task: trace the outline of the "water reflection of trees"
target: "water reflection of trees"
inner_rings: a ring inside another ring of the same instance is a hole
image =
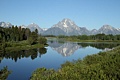
[[[30,58],[29,57],[33,60],[36,58],[37,58],[38,55],[40,55],[40,56],[46,53],[47,51],[47,49],[45,48],[40,48],[38,49],[33,49],[27,50],[15,51],[8,53],[10,52],[1,53],[0,56],[0,63],[4,58],[9,59],[11,59],[15,61],[16,63],[18,59],[26,58]]]
[[[94,47],[98,49],[103,49],[108,48],[112,49],[112,48],[117,46],[120,45],[120,43],[79,43],[77,44],[83,46],[81,47],[85,47],[89,46]]]
[[[39,48],[39,50],[38,50],[40,54],[40,58],[41,56],[42,55],[44,54],[47,53],[47,49],[45,48]]]

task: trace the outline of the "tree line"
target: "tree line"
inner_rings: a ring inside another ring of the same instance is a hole
[[[108,34],[109,35],[103,34],[97,34],[95,35],[81,35],[75,36],[77,35],[69,36],[59,35],[58,38],[67,38],[72,39],[85,40],[104,40],[102,41],[106,40],[110,40],[113,41],[120,40],[120,35],[116,35]]]
[[[31,32],[29,28],[23,28],[15,26],[11,26],[13,27],[6,28],[0,27],[0,39],[3,41],[7,41],[5,42],[10,41],[20,41],[29,39],[30,36],[37,36],[34,38],[38,38],[37,37],[38,32],[37,29],[33,32]]]
[[[38,30],[36,28],[35,31],[32,32],[32,30],[31,32],[29,28],[23,28],[20,26],[21,27],[13,26],[12,27],[6,28],[0,27],[0,47],[1,45],[0,50],[2,46],[2,48],[4,48],[10,46],[10,47],[15,44],[15,43],[18,44],[16,42],[26,41],[27,42],[22,44],[28,44],[26,45],[30,44],[28,45],[39,44],[37,43],[42,44],[46,44],[47,42],[46,38],[41,36],[41,35],[38,34]],[[14,44],[10,44],[13,43],[14,43]]]

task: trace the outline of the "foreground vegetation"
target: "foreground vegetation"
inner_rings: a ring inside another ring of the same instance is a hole
[[[33,72],[33,73],[30,79],[33,80],[119,80],[120,78],[120,46],[112,50],[107,52],[101,52],[97,54],[91,55],[89,55],[82,60],[79,60],[81,59],[72,62],[68,62],[68,61],[60,66],[62,67],[56,71],[53,69],[39,68]]]
[[[7,67],[4,67],[4,68],[0,70],[0,80],[6,80],[6,79],[11,72],[9,71]]]

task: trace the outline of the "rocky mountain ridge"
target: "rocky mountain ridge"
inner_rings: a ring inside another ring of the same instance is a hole
[[[113,27],[109,25],[103,25],[100,29],[96,30],[98,29],[89,30],[85,27],[80,27],[75,24],[76,23],[71,20],[67,18],[66,18],[64,19],[63,20],[58,22],[58,23],[54,25],[50,28],[46,29],[47,28],[43,28],[43,29],[38,26],[37,24],[33,23],[29,24],[28,26],[22,25],[20,26],[23,28],[28,28],[32,31],[35,31],[33,30],[38,29],[38,33],[44,35],[56,35],[54,36],[63,35],[68,35],[66,36],[75,35],[92,35],[104,33],[105,34],[114,34],[112,35],[120,34],[120,28],[118,28],[118,29]],[[12,24],[10,23],[0,22],[0,26],[3,27],[12,27]]]

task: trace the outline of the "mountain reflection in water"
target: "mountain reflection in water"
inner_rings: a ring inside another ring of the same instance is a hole
[[[50,47],[54,50],[55,50],[63,56],[69,56],[73,54],[74,52],[80,48],[82,47],[76,43],[74,43],[74,44],[69,42],[67,43],[61,44],[60,46],[60,43],[56,42],[51,43],[53,44],[48,43]],[[58,43],[58,47],[57,45]],[[54,46],[55,45],[57,46]]]
[[[74,54],[75,51],[81,48],[85,48],[89,46],[92,47],[94,47],[98,49],[106,50],[106,48],[111,49],[114,47],[118,46],[120,44],[116,43],[104,43],[98,42],[100,43],[96,42],[98,43],[92,42],[90,42],[86,43],[88,42],[84,43],[79,43],[65,42],[66,43],[62,42],[64,43],[59,43],[59,41],[51,41],[53,42],[49,41],[48,42],[49,46],[54,50],[56,51],[63,56],[69,56],[73,54]]]
[[[48,41],[48,43],[49,47],[50,47],[58,53],[65,57],[70,56],[76,52],[74,51],[78,51],[77,50],[82,48],[83,49],[90,46],[91,47],[98,49],[100,49],[104,51],[109,50],[111,50],[115,47],[119,45],[120,45],[120,44],[116,43],[97,43],[93,42],[89,43],[79,43],[67,42],[53,41]],[[0,54],[0,64],[1,62],[4,58],[9,59],[11,59],[15,61],[16,63],[18,59],[26,58],[30,58],[29,57],[33,60],[39,56],[40,58],[43,54],[47,53],[47,49],[45,48],[36,48],[38,49],[23,50],[20,51],[6,52],[2,54]]]

